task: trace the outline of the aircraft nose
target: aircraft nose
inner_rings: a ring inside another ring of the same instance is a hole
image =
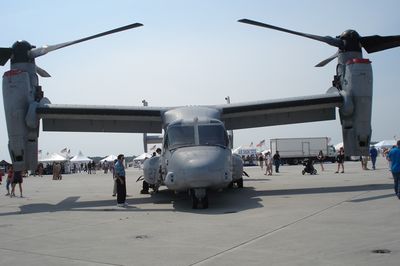
[[[232,181],[232,178],[230,168],[230,154],[229,150],[218,147],[192,147],[190,148],[184,148],[176,151],[170,161],[171,167],[175,173],[173,181],[178,185],[186,188],[207,187],[224,187]],[[167,178],[166,183],[172,181]]]
[[[192,171],[211,170],[218,170],[224,168],[223,158],[224,160],[223,152],[220,148],[214,147],[210,147],[213,149],[205,149],[198,147],[195,148],[178,150],[174,155],[174,162],[175,160],[178,168],[185,169]]]

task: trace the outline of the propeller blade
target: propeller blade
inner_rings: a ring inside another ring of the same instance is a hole
[[[372,53],[384,50],[389,49],[400,46],[400,35],[394,36],[384,36],[384,37],[377,35],[373,35],[373,36],[360,37],[360,42],[365,50],[369,53]]]
[[[41,76],[42,77],[51,77],[51,75],[45,70],[36,65],[36,70],[37,74]]]
[[[12,49],[10,48],[0,48],[0,65],[3,66],[5,65],[10,58],[12,54]]]
[[[326,59],[322,61],[316,65],[314,66],[317,67],[322,67],[329,63],[330,62],[334,59],[337,58],[338,54],[338,52],[335,53],[335,54]]]
[[[239,22],[257,26],[268,28],[300,36],[308,38],[326,43],[332,46],[340,48],[343,47],[343,43],[341,39],[330,37],[332,36],[321,36],[304,33],[290,30],[267,24],[247,19],[241,19],[237,21]]]
[[[56,50],[79,43],[90,40],[96,38],[126,30],[142,26],[144,25],[140,23],[134,23],[129,25],[128,25],[111,30],[94,35],[80,39],[73,41],[63,43],[54,45],[47,45],[37,48],[32,49],[29,53],[30,58],[35,58]]]

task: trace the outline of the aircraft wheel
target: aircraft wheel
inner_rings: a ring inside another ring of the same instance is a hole
[[[228,186],[228,188],[233,188],[234,183],[232,182],[230,182]]]
[[[243,188],[243,178],[240,178],[240,179],[236,181],[237,187],[239,188]]]
[[[302,170],[302,175],[306,174],[305,173],[305,170]]]
[[[192,200],[192,208],[195,209],[204,209],[208,208],[208,198],[207,193],[205,189],[191,189],[190,192]]]

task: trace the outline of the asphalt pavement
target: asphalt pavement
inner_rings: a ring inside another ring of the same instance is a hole
[[[25,178],[23,185],[23,198],[5,196],[5,181],[0,187],[0,265],[226,265],[386,265],[400,265],[400,200],[393,194],[393,180],[386,161],[379,157],[377,170],[362,171],[360,162],[345,162],[345,173],[336,175],[336,164],[326,164],[324,173],[317,164],[318,175],[301,175],[302,166],[282,166],[279,174],[266,177],[259,167],[249,167],[244,170],[251,176],[245,178],[243,189],[234,188],[209,193],[209,209],[193,210],[189,196],[185,193],[176,194],[163,188],[156,194],[140,195],[141,183],[135,180],[142,174],[138,169],[127,168],[128,208],[116,207],[116,198],[112,196],[113,181],[111,175],[98,172],[91,175],[86,173],[66,175],[59,181],[52,180],[51,176]]]

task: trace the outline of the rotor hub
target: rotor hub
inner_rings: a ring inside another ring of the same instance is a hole
[[[12,47],[13,52],[11,58],[11,63],[33,63],[34,59],[29,57],[29,52],[32,48],[36,48],[33,46],[28,42],[24,40],[20,40],[16,42],[15,42]]]
[[[340,50],[345,52],[352,51],[361,52],[360,35],[354,30],[352,30],[350,29],[345,31],[339,36],[336,37],[340,39],[343,41],[343,47],[340,47]]]

